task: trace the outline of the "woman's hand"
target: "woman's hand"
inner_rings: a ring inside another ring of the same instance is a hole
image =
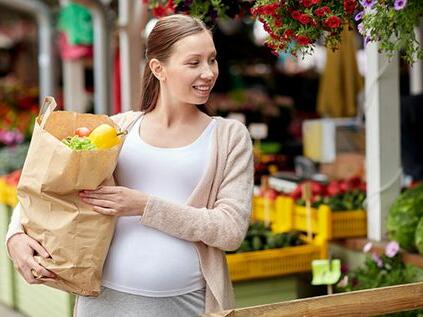
[[[40,255],[45,258],[49,258],[50,256],[46,250],[34,239],[24,233],[19,233],[14,235],[8,240],[7,245],[8,250],[15,267],[23,277],[29,284],[39,284],[43,283],[35,277],[42,277],[57,278],[54,273],[49,271],[35,261],[34,256],[36,254]]]
[[[95,190],[85,190],[80,192],[80,197],[83,202],[93,206],[93,210],[105,215],[118,216],[140,216],[142,215],[148,199],[147,195],[139,191],[120,186],[101,186]]]

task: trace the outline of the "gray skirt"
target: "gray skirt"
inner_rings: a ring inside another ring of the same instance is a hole
[[[205,307],[205,289],[198,290],[190,293],[177,296],[167,297],[149,297],[120,292],[102,286],[102,291],[98,297],[92,297],[78,296],[75,305],[74,317],[79,317],[171,317],[183,317],[198,316],[204,313]]]

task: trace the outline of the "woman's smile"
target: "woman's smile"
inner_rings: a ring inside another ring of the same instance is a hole
[[[208,96],[211,90],[212,86],[210,85],[194,85],[193,87],[195,92],[200,96]]]

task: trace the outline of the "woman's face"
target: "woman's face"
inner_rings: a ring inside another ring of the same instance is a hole
[[[218,76],[218,66],[216,58],[216,51],[212,37],[207,30],[184,38],[175,43],[173,48],[173,52],[168,61],[164,64],[165,76],[166,79],[161,89],[166,89],[170,97],[183,103],[194,104],[202,104],[206,103]]]

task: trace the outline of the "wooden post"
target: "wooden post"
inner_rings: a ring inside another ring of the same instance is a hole
[[[386,236],[386,218],[388,209],[392,203],[399,195],[401,171],[400,154],[400,122],[399,99],[399,73],[398,56],[394,56],[390,61],[386,56],[379,54],[377,44],[369,43],[366,48],[367,60],[365,114],[366,112],[366,157],[367,191],[368,233],[368,238],[379,241]]]
[[[147,18],[146,5],[142,1],[136,0],[119,0],[119,43],[121,70],[121,97],[122,111],[135,110],[139,104],[141,91],[141,63],[144,59],[141,49],[142,47],[142,41],[141,32],[144,27]]]

